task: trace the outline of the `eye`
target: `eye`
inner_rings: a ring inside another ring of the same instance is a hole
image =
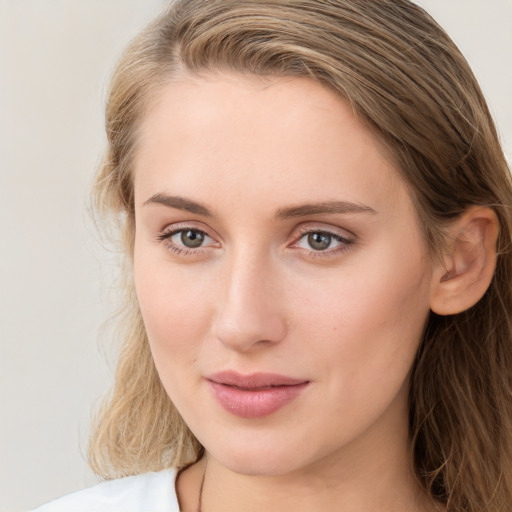
[[[203,232],[198,230],[189,229],[185,230],[182,230],[174,233],[170,238],[173,243],[177,245],[181,244],[188,248],[197,248],[201,246],[205,241],[209,237]]]
[[[167,229],[156,238],[163,243],[166,248],[178,254],[184,254],[184,255],[201,252],[208,247],[215,246],[216,242],[203,230],[191,227],[185,227],[181,229]]]
[[[329,254],[336,253],[339,251],[348,249],[348,246],[354,243],[354,240],[345,237],[331,232],[320,230],[308,230],[301,236],[295,244],[295,247],[306,250],[313,253],[319,253],[324,252]]]
[[[314,250],[322,251],[328,249],[331,245],[333,241],[333,236],[327,233],[317,232],[312,233],[308,233],[302,237],[306,239],[308,246]]]

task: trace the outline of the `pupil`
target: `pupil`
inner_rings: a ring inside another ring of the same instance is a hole
[[[197,231],[190,230],[186,231],[183,231],[181,235],[181,240],[183,244],[187,247],[192,248],[196,248],[202,245],[204,239],[204,235]]]
[[[310,233],[308,236],[308,242],[311,247],[316,250],[323,250],[327,249],[330,245],[331,241],[331,236],[323,233]]]

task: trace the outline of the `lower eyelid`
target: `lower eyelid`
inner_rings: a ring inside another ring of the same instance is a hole
[[[186,256],[198,256],[207,252],[208,249],[215,248],[218,244],[215,239],[204,230],[193,226],[185,226],[181,227],[172,227],[164,231],[157,235],[156,240],[168,250],[177,255]],[[172,239],[177,235],[187,231],[194,231],[203,234],[205,242],[204,244],[197,247],[188,247],[182,244],[174,242]]]
[[[348,237],[328,230],[316,228],[318,229],[309,229],[305,230],[296,237],[291,247],[300,250],[306,257],[311,258],[326,259],[342,255],[344,253],[350,251],[356,240],[352,237]],[[304,247],[298,246],[302,239],[312,233],[320,233],[331,237],[337,244],[333,247],[329,247],[322,250],[318,249],[316,250],[311,247]]]
[[[177,227],[173,226],[160,232],[156,238],[158,242],[163,243],[166,248],[177,254],[186,255],[199,254],[210,248],[219,246],[218,242],[203,229],[193,226],[183,226]],[[308,229],[303,231],[296,237],[291,247],[295,247],[307,252],[315,257],[325,257],[349,250],[350,246],[355,243],[354,238],[345,236],[338,233],[323,229]],[[313,248],[297,247],[299,242],[306,236],[312,233],[321,233],[333,238],[339,245],[333,248],[329,248],[322,250],[314,250]],[[172,242],[172,237],[188,230],[195,231],[204,235],[205,239],[205,244],[194,248]]]

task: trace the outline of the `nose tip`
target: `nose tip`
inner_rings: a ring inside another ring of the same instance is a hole
[[[245,266],[241,271],[231,273],[227,282],[224,296],[220,299],[216,309],[216,313],[212,328],[212,335],[225,346],[233,350],[244,352],[251,350],[256,346],[272,345],[278,343],[286,336],[287,324],[284,312],[284,304],[279,289],[279,283],[275,276],[271,276],[271,268],[256,272],[254,267]]]
[[[216,323],[213,333],[215,337],[225,346],[233,350],[241,352],[246,352],[252,349],[256,346],[270,345],[278,343],[285,337],[285,331],[284,322],[274,316],[267,315],[258,317],[249,318],[250,312],[244,310],[244,318],[237,318],[227,313],[223,312],[222,316]]]

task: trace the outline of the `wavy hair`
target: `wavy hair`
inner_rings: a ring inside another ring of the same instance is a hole
[[[124,272],[126,299],[119,319],[122,347],[114,387],[98,414],[90,442],[90,461],[94,471],[108,478],[185,464],[202,456],[202,449],[173,406],[157,376],[133,287],[130,265],[134,238],[133,155],[137,148],[137,131],[144,113],[162,86],[183,75],[226,69],[250,75],[309,77],[339,94],[379,137],[389,150],[414,199],[421,228],[431,257],[435,258],[443,244],[443,228],[473,204],[493,207],[499,222],[498,257],[494,278],[483,298],[472,308],[457,315],[441,316],[431,313],[411,375],[409,399],[410,437],[417,480],[432,499],[445,503],[447,512],[510,511],[512,500],[512,329],[511,178],[488,107],[470,67],[450,38],[424,10],[407,0],[178,0],[173,3],[128,46],[113,75],[106,113],[108,147],[95,181],[94,196],[99,213],[119,217],[127,264]]]

